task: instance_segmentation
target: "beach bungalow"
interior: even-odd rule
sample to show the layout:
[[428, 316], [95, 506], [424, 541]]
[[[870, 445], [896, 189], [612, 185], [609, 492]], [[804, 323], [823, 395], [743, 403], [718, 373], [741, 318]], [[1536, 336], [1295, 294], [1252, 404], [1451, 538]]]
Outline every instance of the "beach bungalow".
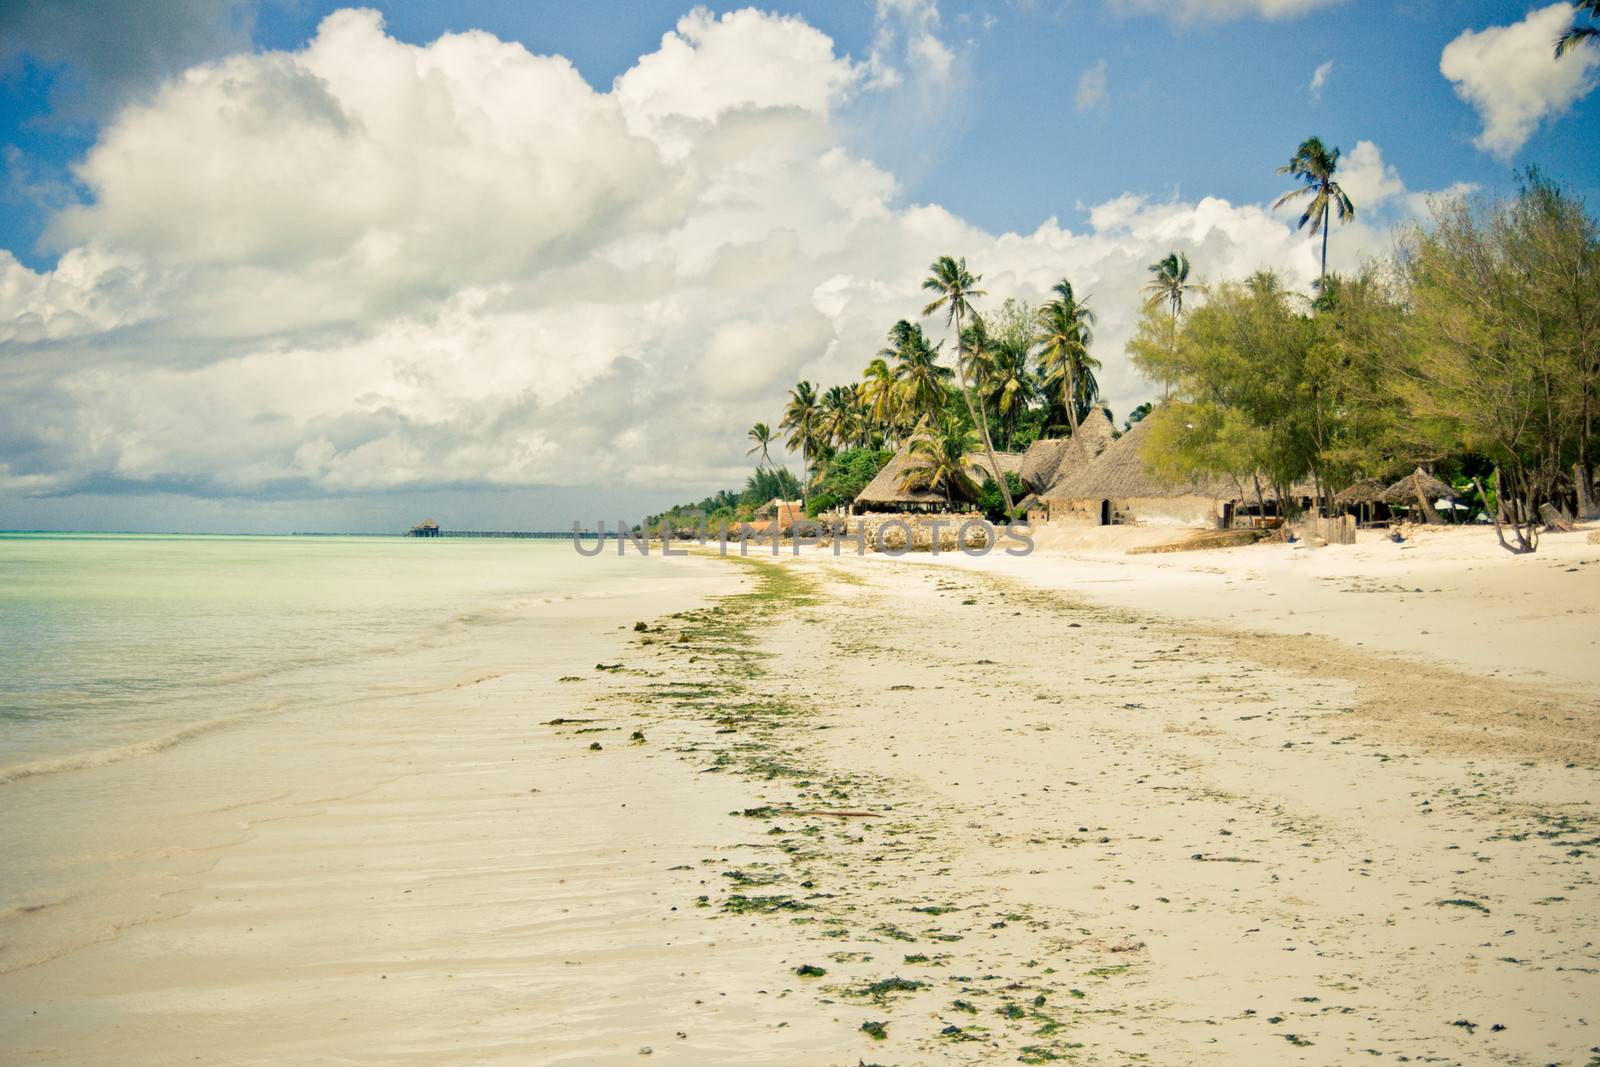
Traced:
[[1051, 519], [1073, 521], [1095, 525], [1162, 525], [1213, 528], [1230, 526], [1237, 490], [1220, 478], [1173, 484], [1162, 482], [1145, 467], [1141, 451], [1150, 423], [1146, 421], [1135, 424], [1130, 431], [1110, 444], [1095, 460], [1080, 468], [1068, 471], [1040, 496], [1048, 507]]
[[430, 518], [412, 526], [408, 532], [408, 536], [417, 537], [440, 537], [440, 526]]
[[1023, 453], [1019, 475], [1028, 493], [1018, 504], [1031, 523], [1048, 521], [1050, 504], [1047, 496], [1048, 490], [1062, 480], [1067, 473], [1086, 468], [1117, 439], [1114, 428], [1104, 408], [1095, 408], [1078, 428], [1075, 436], [1063, 438], [1043, 438], [1036, 441]]
[[[908, 478], [918, 465], [908, 441], [900, 447], [880, 471], [854, 499], [853, 508], [857, 514], [873, 511], [916, 512], [941, 512], [950, 509], [944, 493], [916, 486], [907, 487]], [[987, 452], [979, 451], [964, 457], [964, 468], [975, 487], [994, 476]], [[1002, 474], [1021, 474], [1025, 454], [996, 451], [995, 458]], [[957, 503], [974, 503], [976, 498], [958, 497]]]

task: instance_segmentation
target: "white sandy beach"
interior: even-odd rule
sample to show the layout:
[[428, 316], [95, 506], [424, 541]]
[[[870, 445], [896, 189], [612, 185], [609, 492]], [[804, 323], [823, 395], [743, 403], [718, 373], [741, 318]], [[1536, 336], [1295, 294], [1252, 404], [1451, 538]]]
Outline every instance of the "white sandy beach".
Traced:
[[[459, 654], [450, 680], [382, 706], [250, 754], [217, 735], [215, 752], [283, 767], [282, 789], [226, 815], [234, 830], [197, 857], [174, 848], [160, 914], [106, 927], [106, 938], [0, 976], [0, 1045], [13, 1063], [634, 1063], [644, 1054], [681, 1063], [1589, 1063], [1599, 1037], [1600, 677], [1600, 549], [1579, 535], [1550, 536], [1536, 557], [1511, 558], [1482, 530], [1445, 530], [1409, 542], [1137, 556], [1083, 540], [1023, 559], [786, 557], [781, 562], [655, 561], [701, 575], [631, 601], [585, 601], [544, 632], [570, 670], [497, 646]], [[181, 769], [195, 745], [130, 762]]]

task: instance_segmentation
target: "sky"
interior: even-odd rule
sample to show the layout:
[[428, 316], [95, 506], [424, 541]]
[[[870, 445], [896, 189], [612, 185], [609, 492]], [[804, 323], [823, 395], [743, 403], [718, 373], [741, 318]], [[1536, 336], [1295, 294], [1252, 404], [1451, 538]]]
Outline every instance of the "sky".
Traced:
[[1119, 418], [1152, 393], [1124, 357], [1150, 262], [1179, 249], [1207, 281], [1273, 268], [1303, 291], [1316, 276], [1316, 246], [1273, 201], [1288, 187], [1275, 170], [1312, 133], [1343, 150], [1339, 175], [1358, 216], [1332, 232], [1330, 267], [1346, 271], [1383, 252], [1435, 194], [1503, 195], [1530, 164], [1600, 204], [1600, 48], [1551, 59], [1570, 5], [1406, 0], [859, 0], [746, 8], [642, 0], [341, 6], [308, 0], [12, 1], [0, 6], [0, 529], [397, 531], [428, 515], [453, 528], [559, 528], [643, 514], [744, 482], [748, 426], [778, 420], [787, 388], [803, 377], [824, 386], [855, 380], [895, 320], [921, 311], [920, 279], [938, 254], [965, 256], [995, 305], [1007, 297], [1038, 301], [1063, 276], [1096, 307], [1103, 396]]

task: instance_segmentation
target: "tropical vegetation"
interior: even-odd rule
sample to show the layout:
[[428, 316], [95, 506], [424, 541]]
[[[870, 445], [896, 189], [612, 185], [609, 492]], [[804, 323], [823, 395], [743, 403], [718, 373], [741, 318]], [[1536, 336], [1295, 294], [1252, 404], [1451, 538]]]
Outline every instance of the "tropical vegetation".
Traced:
[[[1174, 479], [1229, 479], [1246, 500], [1291, 500], [1302, 485], [1331, 513], [1334, 495], [1360, 478], [1392, 479], [1423, 465], [1470, 492], [1511, 527], [1510, 548], [1532, 548], [1529, 532], [1542, 504], [1570, 507], [1585, 503], [1600, 423], [1600, 234], [1584, 202], [1534, 169], [1522, 174], [1519, 192], [1500, 201], [1448, 196], [1435, 201], [1427, 218], [1403, 228], [1394, 253], [1344, 273], [1328, 270], [1329, 228], [1354, 216], [1356, 206], [1338, 181], [1339, 151], [1310, 136], [1279, 170], [1299, 183], [1278, 201], [1301, 206], [1299, 226], [1320, 242], [1318, 278], [1307, 295], [1270, 270], [1201, 285], [1186, 252], [1176, 249], [1149, 265], [1138, 324], [1126, 349], [1135, 368], [1160, 389], [1161, 399], [1129, 411], [1123, 430], [1148, 419], [1142, 455], [1153, 472]], [[1063, 277], [1040, 305], [1013, 298], [987, 307], [981, 277], [957, 256], [939, 256], [921, 285], [932, 296], [919, 317], [894, 321], [856, 381], [821, 386], [804, 379], [791, 388], [776, 432], [758, 421], [748, 433], [756, 470], [742, 493], [720, 493], [696, 506], [714, 521], [746, 519], [773, 497], [801, 497], [811, 515], [847, 506], [903, 445], [908, 451], [901, 489], [932, 489], [951, 507], [976, 504], [997, 519], [1013, 515], [1024, 488], [1013, 473], [1002, 478], [997, 452], [1019, 452], [1041, 436], [1071, 436], [1100, 402], [1092, 300]], [[799, 478], [773, 463], [769, 449], [780, 437], [802, 465]], [[946, 330], [943, 338], [930, 337], [923, 324], [932, 319]], [[1592, 16], [1600, 0], [1586, 0], [1575, 7]]]

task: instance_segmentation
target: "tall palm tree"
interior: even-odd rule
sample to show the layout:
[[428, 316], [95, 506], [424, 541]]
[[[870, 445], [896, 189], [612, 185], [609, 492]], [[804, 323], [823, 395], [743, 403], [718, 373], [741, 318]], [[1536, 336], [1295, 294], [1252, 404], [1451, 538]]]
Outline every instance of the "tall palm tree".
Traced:
[[1190, 263], [1185, 254], [1174, 251], [1147, 268], [1154, 277], [1141, 291], [1146, 294], [1145, 308], [1150, 309], [1166, 302], [1175, 321], [1180, 313], [1185, 295], [1201, 287], [1188, 285]]
[[1334, 179], [1341, 152], [1338, 148], [1328, 149], [1318, 137], [1314, 136], [1302, 142], [1288, 163], [1278, 169], [1277, 173], [1290, 175], [1301, 182], [1301, 186], [1284, 193], [1274, 204], [1274, 209], [1297, 199], [1309, 197], [1310, 201], [1297, 224], [1297, 229], [1305, 227], [1309, 221], [1311, 234], [1314, 238], [1320, 230], [1322, 235], [1321, 278], [1326, 279], [1328, 235], [1331, 213], [1336, 213], [1341, 223], [1355, 216], [1355, 205]]
[[901, 320], [889, 332], [890, 347], [884, 349], [880, 356], [895, 359], [892, 373], [897, 386], [899, 408], [910, 425], [934, 421], [942, 410], [946, 393], [946, 383], [953, 371], [938, 362], [939, 345], [929, 345], [920, 326]]
[[923, 310], [924, 318], [944, 310], [947, 325], [952, 325], [957, 347], [956, 366], [962, 394], [973, 422], [980, 427], [983, 441], [993, 474], [1001, 490], [1008, 519], [1016, 513], [1008, 486], [996, 458], [982, 402], [975, 406], [967, 383], [965, 351], [962, 333], [964, 318], [977, 317], [971, 306], [972, 299], [986, 295], [984, 290], [976, 288], [982, 277], [969, 273], [963, 256], [959, 261], [949, 256], [941, 256], [930, 265], [930, 275], [922, 282], [922, 288], [938, 295]]
[[805, 505], [809, 505], [810, 458], [815, 442], [819, 411], [819, 404], [815, 384], [802, 380], [790, 391], [789, 399], [780, 428], [789, 431], [785, 444], [792, 449], [798, 445], [802, 453], [802, 498]]
[[863, 371], [863, 379], [856, 387], [857, 396], [862, 408], [864, 432], [876, 427], [886, 440], [893, 436], [893, 431], [900, 416], [900, 395], [888, 358], [881, 355], [874, 358]]
[[1046, 383], [1061, 386], [1062, 403], [1066, 413], [1071, 435], [1076, 435], [1079, 426], [1098, 397], [1098, 384], [1093, 374], [1101, 365], [1089, 352], [1095, 315], [1088, 305], [1088, 298], [1078, 299], [1069, 280], [1063, 279], [1052, 288], [1056, 297], [1041, 307], [1035, 343], [1040, 346], [1039, 364]]
[[[1166, 303], [1170, 313], [1168, 346], [1170, 351], [1176, 348], [1178, 318], [1181, 314], [1184, 297], [1191, 292], [1205, 292], [1202, 286], [1188, 284], [1190, 264], [1185, 254], [1174, 251], [1147, 268], [1155, 277], [1141, 290], [1146, 294], [1145, 307], [1148, 311]], [[1163, 382], [1164, 390], [1170, 384]]]
[[947, 505], [953, 508], [956, 495], [971, 499], [977, 496], [978, 492], [966, 470], [966, 458], [975, 448], [976, 443], [969, 430], [947, 415], [938, 423], [912, 439], [910, 446], [910, 458], [901, 489], [922, 488], [943, 492]]
[[1011, 448], [1018, 419], [1037, 395], [1036, 385], [1029, 371], [1032, 338], [1011, 333], [1000, 336], [991, 335], [979, 318], [967, 327], [967, 348], [974, 371], [974, 383], [980, 402], [990, 406], [997, 414], [1003, 447]]
[[821, 434], [831, 444], [844, 447], [857, 439], [856, 413], [857, 408], [854, 390], [850, 387], [837, 385], [829, 388], [821, 397]]
[[752, 447], [747, 450], [746, 456], [758, 455], [757, 469], [761, 470], [770, 464], [769, 448], [772, 443], [777, 440], [777, 435], [763, 422], [758, 422], [752, 426], [747, 435], [753, 443]]
[[[1561, 35], [1555, 43], [1554, 55], [1559, 59], [1582, 44], [1597, 45], [1600, 41], [1600, 26], [1583, 24], [1575, 22], [1573, 26]], [[1582, 16], [1593, 22], [1600, 22], [1600, 0], [1575, 0], [1573, 7], [1575, 16]]]

